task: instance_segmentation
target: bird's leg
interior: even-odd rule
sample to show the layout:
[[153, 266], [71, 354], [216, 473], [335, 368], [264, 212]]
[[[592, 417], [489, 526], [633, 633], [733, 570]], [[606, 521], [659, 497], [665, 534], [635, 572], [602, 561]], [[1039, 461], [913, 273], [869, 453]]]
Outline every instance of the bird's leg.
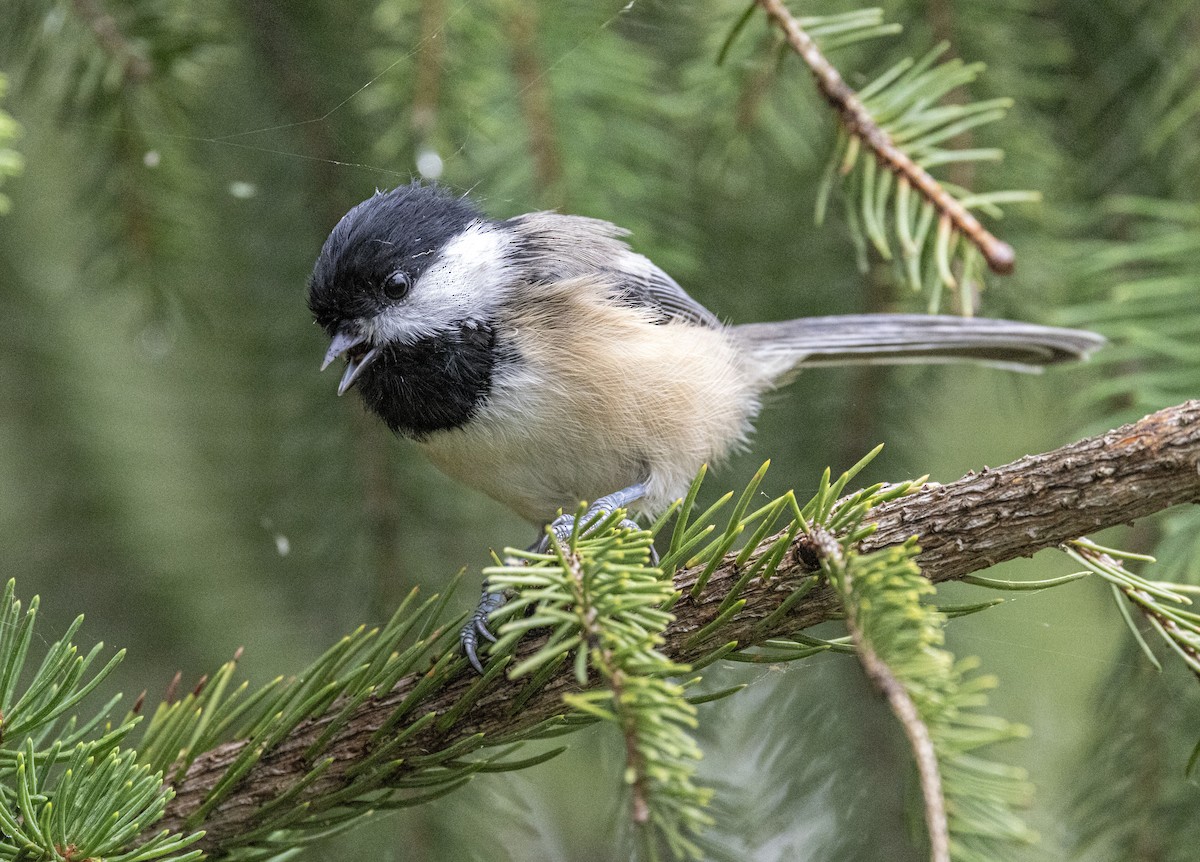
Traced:
[[[503, 593], [490, 591], [485, 583], [480, 603], [460, 632], [460, 642], [464, 653], [477, 672], [483, 674], [483, 666], [477, 654], [480, 636], [494, 643], [498, 638], [487, 628], [488, 616], [504, 604], [506, 597]], [[637, 484], [600, 498], [590, 505], [582, 517], [585, 524], [602, 522], [616, 509], [623, 509], [645, 496], [648, 490], [644, 482]], [[563, 514], [549, 524], [549, 531], [543, 534], [540, 539], [527, 549], [535, 553], [546, 553], [550, 547], [551, 535], [560, 544], [567, 544], [577, 522], [575, 516]], [[625, 517], [617, 527], [624, 529], [636, 530], [640, 527], [631, 519]], [[652, 563], [657, 564], [659, 556], [651, 546]]]
[[[582, 517], [583, 524], [598, 523], [604, 520], [616, 509], [627, 509], [633, 503], [645, 496], [648, 490], [644, 483], [639, 483], [600, 498], [590, 505]], [[564, 545], [568, 542], [575, 527], [576, 519], [575, 515], [563, 514], [549, 524], [550, 530], [532, 547], [536, 553], [545, 553], [550, 549], [551, 533], [559, 544]], [[639, 528], [635, 521], [626, 517], [619, 523], [618, 528], [635, 530]], [[658, 560], [655, 552], [651, 549], [655, 564]]]

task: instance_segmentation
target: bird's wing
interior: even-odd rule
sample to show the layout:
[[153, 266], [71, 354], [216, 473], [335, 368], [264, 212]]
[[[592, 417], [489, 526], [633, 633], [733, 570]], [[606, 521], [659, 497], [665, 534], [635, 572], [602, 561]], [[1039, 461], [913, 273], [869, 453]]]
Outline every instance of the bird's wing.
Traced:
[[680, 285], [644, 256], [628, 252], [626, 258], [637, 258], [636, 262], [622, 260], [620, 268], [612, 268], [614, 280], [618, 286], [617, 300], [633, 306], [642, 307], [658, 313], [658, 324], [679, 321], [712, 327], [722, 326], [719, 319], [710, 311], [686, 293]]
[[677, 321], [714, 327], [723, 325], [714, 314], [686, 293], [678, 283], [645, 256], [632, 251], [622, 239], [626, 231], [606, 221], [550, 212], [538, 212], [519, 216], [508, 221], [521, 237], [528, 239], [529, 254], [525, 262], [531, 280], [549, 283], [599, 274], [612, 286], [614, 301], [653, 312], [656, 322], [664, 324]]

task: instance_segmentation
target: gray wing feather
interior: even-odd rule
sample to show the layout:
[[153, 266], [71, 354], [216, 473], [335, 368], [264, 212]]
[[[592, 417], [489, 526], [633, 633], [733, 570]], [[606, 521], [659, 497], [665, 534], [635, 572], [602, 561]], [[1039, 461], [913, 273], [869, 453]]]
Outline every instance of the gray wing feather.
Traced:
[[711, 327], [721, 327], [721, 322], [714, 314], [687, 294], [672, 278], [647, 259], [638, 254], [628, 256], [639, 258], [645, 263], [642, 268], [625, 267], [613, 273], [620, 288], [619, 298], [624, 302], [659, 312], [660, 317], [656, 322], [664, 323], [680, 321]]
[[713, 327], [723, 325], [715, 315], [687, 294], [681, 286], [645, 256], [633, 252], [621, 238], [628, 232], [603, 220], [547, 212], [537, 212], [516, 217], [507, 222], [528, 249], [525, 265], [530, 279], [549, 283], [595, 274], [603, 275], [613, 286], [613, 297], [616, 301], [653, 312], [657, 323], [679, 321]]

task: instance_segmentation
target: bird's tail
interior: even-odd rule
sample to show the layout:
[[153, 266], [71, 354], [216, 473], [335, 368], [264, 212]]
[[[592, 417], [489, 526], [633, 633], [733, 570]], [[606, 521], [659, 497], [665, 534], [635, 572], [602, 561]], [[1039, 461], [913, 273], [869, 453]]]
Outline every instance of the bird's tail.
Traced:
[[1103, 338], [1091, 332], [995, 319], [913, 314], [868, 314], [806, 318], [779, 322], [738, 325], [732, 329], [772, 381], [780, 384], [804, 366], [835, 365], [970, 362], [1028, 372], [1039, 372], [1043, 366], [1082, 359], [1105, 343]]

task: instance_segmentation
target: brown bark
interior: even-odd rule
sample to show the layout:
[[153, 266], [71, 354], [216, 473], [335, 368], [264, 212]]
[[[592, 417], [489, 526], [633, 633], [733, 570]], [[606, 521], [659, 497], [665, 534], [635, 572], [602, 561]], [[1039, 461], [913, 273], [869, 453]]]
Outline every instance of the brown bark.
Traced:
[[[1200, 400], [1158, 412], [1108, 433], [925, 489], [876, 508], [869, 518], [879, 529], [861, 544], [864, 550], [884, 548], [917, 535], [923, 550], [918, 559], [924, 573], [935, 582], [953, 579], [1105, 527], [1126, 523], [1177, 504], [1200, 502]], [[769, 627], [757, 627], [815, 568], [818, 554], [803, 534], [794, 542], [771, 581], [753, 580], [740, 592], [746, 606], [706, 642], [688, 644], [689, 637], [715, 618], [725, 593], [740, 574], [729, 560], [715, 571], [697, 600], [685, 596], [698, 572], [680, 571], [675, 584], [686, 594], [673, 609], [678, 618], [668, 630], [663, 651], [676, 661], [695, 661], [720, 644], [736, 640], [741, 648], [827, 620], [840, 610], [831, 588], [819, 585]], [[194, 827], [208, 831], [202, 846], [214, 852], [253, 825], [257, 809], [286, 790], [311, 768], [302, 756], [337, 710], [307, 722], [260, 759], [233, 793]], [[498, 679], [458, 721], [443, 731], [430, 724], [393, 755], [406, 761], [481, 733], [495, 739], [562, 712], [561, 693], [575, 687], [570, 673], [561, 673], [514, 712], [510, 707], [521, 684]], [[301, 795], [306, 800], [342, 787], [347, 769], [368, 753], [368, 740], [420, 679], [419, 675], [404, 678], [389, 695], [365, 703], [322, 755], [336, 762]], [[232, 742], [199, 756], [175, 788], [177, 795], [156, 828], [182, 829], [244, 744]], [[468, 672], [430, 694], [412, 713], [413, 717], [449, 710], [478, 678]]]

